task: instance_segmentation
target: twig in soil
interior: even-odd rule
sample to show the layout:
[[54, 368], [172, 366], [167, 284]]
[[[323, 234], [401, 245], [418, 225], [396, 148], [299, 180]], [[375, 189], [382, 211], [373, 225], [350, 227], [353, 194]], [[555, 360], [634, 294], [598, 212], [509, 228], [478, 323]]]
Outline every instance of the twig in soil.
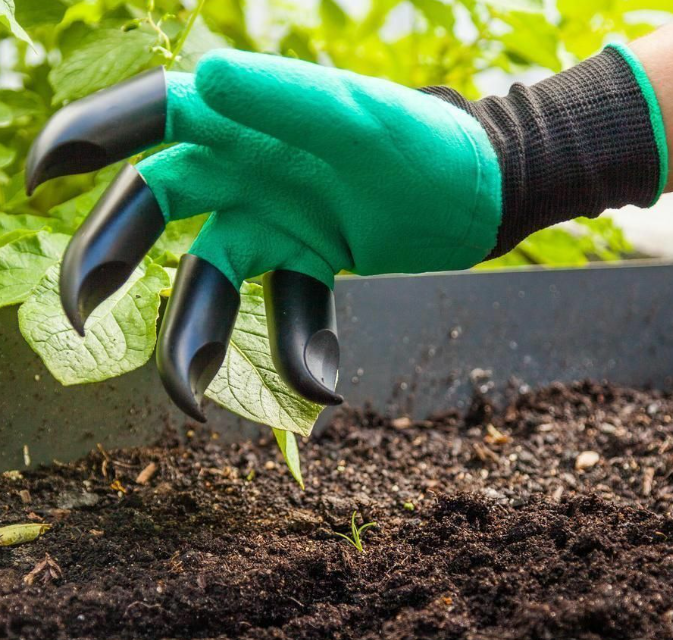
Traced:
[[26, 585], [31, 586], [39, 576], [43, 584], [47, 584], [62, 577], [62, 571], [60, 567], [47, 552], [44, 559], [35, 565], [35, 566], [29, 573], [24, 576], [23, 581]]
[[298, 605], [303, 608], [305, 608], [305, 605], [297, 599], [292, 596], [288, 596], [289, 599]]
[[127, 606], [123, 615], [123, 618], [127, 616], [131, 608], [136, 607], [134, 606], [139, 606], [143, 607], [147, 609], [153, 609], [155, 608], [162, 609], [162, 606], [159, 604], [150, 604], [140, 601], [134, 601]]
[[110, 456], [108, 454], [103, 447], [101, 443], [97, 443], [97, 447], [104, 459], [101, 468], [101, 473], [106, 479], [108, 475], [107, 472], [107, 467], [111, 460]]
[[500, 457], [493, 451], [489, 448], [484, 445], [477, 443], [473, 443], [473, 448], [477, 456], [482, 462], [486, 462], [489, 460], [497, 464], [500, 462]]
[[148, 483], [154, 475], [158, 469], [158, 465], [154, 462], [150, 462], [138, 475], [135, 481], [137, 484], [144, 485]]
[[642, 494], [644, 497], [648, 497], [651, 495], [655, 470], [653, 467], [648, 467], [644, 469], [643, 475], [642, 490]]
[[366, 523], [359, 527], [357, 525], [355, 521], [357, 511], [353, 511], [351, 522], [352, 537], [346, 535], [338, 532], [333, 532], [338, 536], [343, 538], [353, 546], [360, 552], [364, 552], [364, 550], [361, 539], [361, 535], [367, 528], [378, 526], [376, 522], [372, 522]]

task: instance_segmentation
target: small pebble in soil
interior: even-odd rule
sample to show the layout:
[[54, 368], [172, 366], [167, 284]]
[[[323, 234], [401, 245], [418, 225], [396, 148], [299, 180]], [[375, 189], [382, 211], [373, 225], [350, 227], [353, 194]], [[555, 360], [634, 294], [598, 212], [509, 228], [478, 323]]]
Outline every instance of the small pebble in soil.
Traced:
[[600, 458], [600, 454], [595, 451], [582, 451], [577, 457], [575, 463], [575, 469], [579, 471], [587, 470], [594, 466], [599, 462]]

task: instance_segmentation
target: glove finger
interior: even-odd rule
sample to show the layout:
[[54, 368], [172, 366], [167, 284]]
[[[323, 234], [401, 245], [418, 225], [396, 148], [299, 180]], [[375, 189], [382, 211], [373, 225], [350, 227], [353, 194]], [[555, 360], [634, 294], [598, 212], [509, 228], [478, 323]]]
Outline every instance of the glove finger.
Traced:
[[159, 237], [168, 221], [202, 213], [216, 208], [229, 206], [233, 200], [235, 181], [222, 180], [227, 172], [226, 162], [215, 156], [211, 149], [194, 145], [182, 144], [160, 152], [135, 166], [126, 165], [111, 184], [87, 218], [74, 235], [64, 255], [60, 278], [60, 294], [63, 307], [73, 327], [83, 336], [85, 320], [97, 306], [115, 292], [128, 278]]
[[235, 169], [224, 155], [211, 148], [193, 144], [183, 143], [161, 151], [141, 161], [136, 167], [153, 194], [166, 222], [181, 219], [217, 209], [227, 209], [234, 203], [238, 195], [240, 183], [230, 176]]
[[266, 273], [263, 280], [266, 312], [271, 354], [276, 369], [286, 384], [304, 398], [317, 403], [331, 405], [341, 404], [343, 398], [334, 392], [336, 385], [339, 360], [339, 345], [337, 335], [334, 295], [330, 288], [315, 278], [295, 271], [280, 270]]
[[333, 296], [333, 272], [321, 257], [299, 240], [261, 221], [248, 211], [236, 208], [230, 211], [213, 214], [202, 228], [189, 253], [214, 266], [238, 289], [244, 279], [265, 274], [264, 287], [272, 357], [278, 373], [288, 386], [306, 399], [324, 404], [339, 404], [343, 398], [334, 392], [339, 356]]
[[161, 326], [156, 349], [157, 366], [165, 389], [178, 407], [188, 415], [202, 422], [206, 421], [199, 405], [204, 393], [222, 365], [237, 316], [240, 300], [238, 289], [215, 267], [207, 261], [194, 255], [185, 254], [181, 259], [171, 297]]
[[52, 116], [33, 143], [27, 158], [25, 175], [26, 191], [30, 195], [38, 185], [52, 178], [99, 169], [160, 143], [164, 136], [166, 113], [166, 83], [164, 70], [159, 67], [97, 92], [67, 105]]
[[29, 194], [40, 184], [54, 177], [99, 169], [152, 147], [162, 142], [188, 142], [222, 148], [241, 142], [241, 136], [245, 137], [249, 146], [251, 132], [209, 108], [196, 91], [194, 74], [166, 72], [161, 68], [157, 68], [73, 102], [58, 111], [48, 122], [32, 145], [26, 164], [26, 188]]
[[357, 145], [368, 130], [381, 128], [367, 108], [385, 89], [393, 93], [401, 89], [389, 82], [364, 77], [345, 71], [327, 68], [299, 60], [233, 50], [223, 50], [207, 54], [199, 63], [196, 74], [196, 86], [205, 103], [223, 115], [249, 127], [319, 155], [331, 146], [338, 149], [350, 144]]
[[85, 320], [97, 306], [115, 292], [128, 278], [163, 231], [165, 224], [164, 218], [153, 194], [134, 166], [126, 165], [119, 173], [73, 236], [65, 252], [60, 273], [60, 295], [62, 306], [73, 327], [83, 336]]
[[166, 72], [166, 114], [164, 142], [186, 142], [206, 146], [221, 148], [229, 148], [235, 144], [250, 144], [249, 138], [252, 132], [255, 136], [261, 135], [245, 129], [238, 123], [226, 117], [214, 110], [206, 104], [196, 89], [194, 74], [179, 72]]

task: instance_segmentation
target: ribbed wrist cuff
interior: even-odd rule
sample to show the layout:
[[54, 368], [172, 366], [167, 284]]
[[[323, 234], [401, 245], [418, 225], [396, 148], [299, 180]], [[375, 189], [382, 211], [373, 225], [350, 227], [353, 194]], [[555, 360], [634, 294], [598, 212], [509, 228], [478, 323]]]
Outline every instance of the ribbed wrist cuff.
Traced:
[[668, 173], [668, 158], [662, 117], [655, 94], [642, 66], [630, 49], [622, 45], [610, 45], [599, 54], [566, 71], [529, 87], [516, 83], [506, 97], [490, 97], [474, 102], [467, 101], [458, 92], [446, 87], [428, 87], [422, 90], [438, 97], [468, 112], [483, 125], [498, 155], [503, 176], [503, 218], [496, 246], [489, 257], [496, 257], [505, 253], [534, 231], [580, 216], [596, 217], [606, 209], [632, 204], [644, 207], [651, 206], [662, 193]]

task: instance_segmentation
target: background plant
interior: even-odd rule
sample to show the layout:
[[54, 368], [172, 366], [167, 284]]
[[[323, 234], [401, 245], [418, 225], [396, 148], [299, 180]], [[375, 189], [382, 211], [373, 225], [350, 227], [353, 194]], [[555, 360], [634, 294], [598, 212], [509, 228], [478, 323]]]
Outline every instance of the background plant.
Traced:
[[[54, 376], [64, 384], [95, 382], [141, 367], [153, 353], [161, 298], [168, 295], [177, 262], [203, 223], [204, 217], [171, 224], [126, 286], [95, 312], [84, 341], [69, 330], [59, 306], [56, 286], [59, 260], [70, 237], [116, 173], [118, 167], [48, 182], [29, 199], [23, 190], [25, 157], [29, 146], [50, 115], [62, 105], [158, 64], [190, 72], [205, 51], [222, 46], [278, 53], [386, 78], [411, 86], [449, 84], [475, 99], [495, 73], [556, 72], [599, 50], [608, 37], [633, 38], [650, 31], [656, 23], [670, 17], [670, 0], [393, 0], [349, 1], [352, 11], [336, 0], [246, 2], [242, 0], [15, 0], [0, 0], [0, 306], [19, 305], [20, 330]], [[259, 286], [245, 284], [241, 313], [225, 365], [207, 394], [217, 402], [240, 415], [273, 426], [287, 461], [300, 481], [295, 434], [308, 435], [321, 408], [292, 395], [272, 369]], [[630, 254], [629, 244], [609, 219], [583, 220], [574, 229], [552, 228], [533, 235], [508, 255], [485, 265], [491, 267], [527, 264], [580, 265], [590, 260], [612, 260]]]

